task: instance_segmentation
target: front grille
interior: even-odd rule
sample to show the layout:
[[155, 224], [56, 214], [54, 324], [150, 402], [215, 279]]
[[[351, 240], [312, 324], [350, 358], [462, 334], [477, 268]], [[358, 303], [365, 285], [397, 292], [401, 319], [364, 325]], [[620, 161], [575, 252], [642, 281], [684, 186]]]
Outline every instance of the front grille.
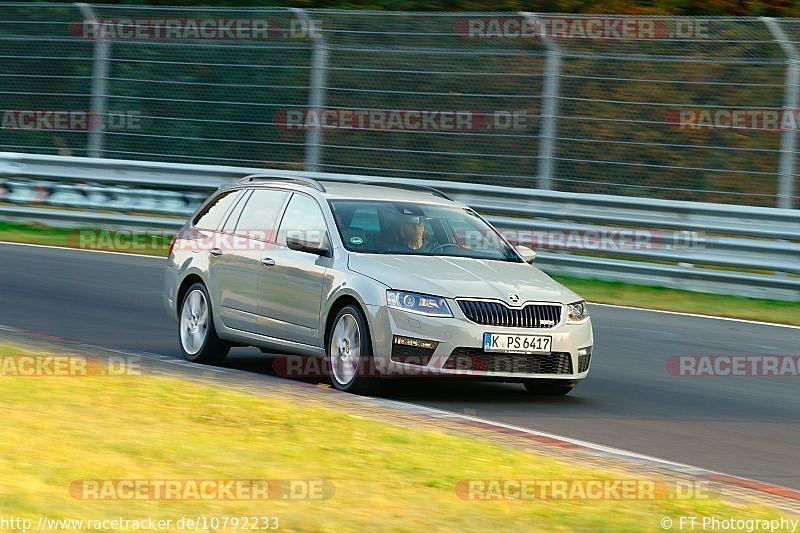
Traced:
[[511, 308], [500, 302], [473, 300], [458, 300], [458, 304], [462, 311], [468, 319], [481, 325], [524, 328], [552, 328], [560, 322], [561, 318], [562, 306], [549, 304], [529, 304], [520, 308]]
[[453, 370], [466, 370], [480, 372], [498, 372], [514, 374], [573, 374], [571, 354], [567, 352], [554, 352], [550, 354], [537, 355], [527, 354], [510, 354], [486, 352], [479, 348], [460, 347], [455, 349], [450, 355], [443, 368]]
[[391, 358], [392, 361], [409, 364], [424, 366], [426, 366], [430, 360], [436, 348], [425, 348], [417, 346], [410, 346], [395, 344], [393, 344]]
[[578, 372], [581, 373], [587, 371], [590, 365], [591, 353], [588, 353], [584, 355], [579, 355], [578, 360]]

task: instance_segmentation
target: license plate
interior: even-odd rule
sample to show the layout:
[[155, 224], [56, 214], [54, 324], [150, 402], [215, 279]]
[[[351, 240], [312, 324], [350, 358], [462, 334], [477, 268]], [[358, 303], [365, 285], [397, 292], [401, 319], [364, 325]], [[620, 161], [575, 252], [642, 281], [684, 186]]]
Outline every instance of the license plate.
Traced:
[[551, 353], [552, 338], [550, 336], [520, 335], [484, 333], [484, 351], [490, 351], [512, 353]]

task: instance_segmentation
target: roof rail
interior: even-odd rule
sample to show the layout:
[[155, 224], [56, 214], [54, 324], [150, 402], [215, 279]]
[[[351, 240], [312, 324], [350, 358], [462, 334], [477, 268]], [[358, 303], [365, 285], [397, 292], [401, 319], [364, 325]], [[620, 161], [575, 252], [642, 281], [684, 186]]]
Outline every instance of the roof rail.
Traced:
[[325, 187], [318, 181], [312, 178], [292, 176], [277, 176], [261, 174], [251, 174], [239, 180], [239, 183], [248, 183], [258, 181], [294, 182], [295, 183], [311, 187], [320, 192], [326, 192]]
[[434, 195], [454, 202], [455, 200], [440, 190], [433, 187], [422, 185], [411, 184], [391, 182], [386, 183], [364, 182], [357, 182], [366, 185], [374, 185], [384, 187], [397, 188], [409, 190], [416, 190], [428, 192]]

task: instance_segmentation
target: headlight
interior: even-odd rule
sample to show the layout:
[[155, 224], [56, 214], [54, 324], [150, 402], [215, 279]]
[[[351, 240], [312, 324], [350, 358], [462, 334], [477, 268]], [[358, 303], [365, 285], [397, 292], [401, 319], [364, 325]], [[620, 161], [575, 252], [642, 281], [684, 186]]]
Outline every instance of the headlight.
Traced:
[[445, 317], [451, 317], [453, 316], [445, 299], [440, 297], [436, 296], [393, 290], [387, 290], [387, 303], [388, 307], [430, 316]]
[[585, 301], [581, 301], [566, 305], [568, 310], [568, 322], [580, 322], [588, 318], [588, 309]]

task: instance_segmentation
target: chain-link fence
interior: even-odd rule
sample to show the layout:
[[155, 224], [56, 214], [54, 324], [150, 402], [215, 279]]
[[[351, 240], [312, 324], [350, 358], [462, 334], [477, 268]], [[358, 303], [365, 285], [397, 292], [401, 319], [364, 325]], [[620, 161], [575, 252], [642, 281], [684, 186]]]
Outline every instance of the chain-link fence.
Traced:
[[0, 107], [2, 114], [0, 150], [131, 159], [191, 162], [464, 181], [571, 191], [789, 207], [797, 204], [795, 166], [798, 113], [800, 20], [538, 15], [522, 13], [492, 14], [438, 14], [276, 9], [173, 8], [39, 4], [0, 4]]

